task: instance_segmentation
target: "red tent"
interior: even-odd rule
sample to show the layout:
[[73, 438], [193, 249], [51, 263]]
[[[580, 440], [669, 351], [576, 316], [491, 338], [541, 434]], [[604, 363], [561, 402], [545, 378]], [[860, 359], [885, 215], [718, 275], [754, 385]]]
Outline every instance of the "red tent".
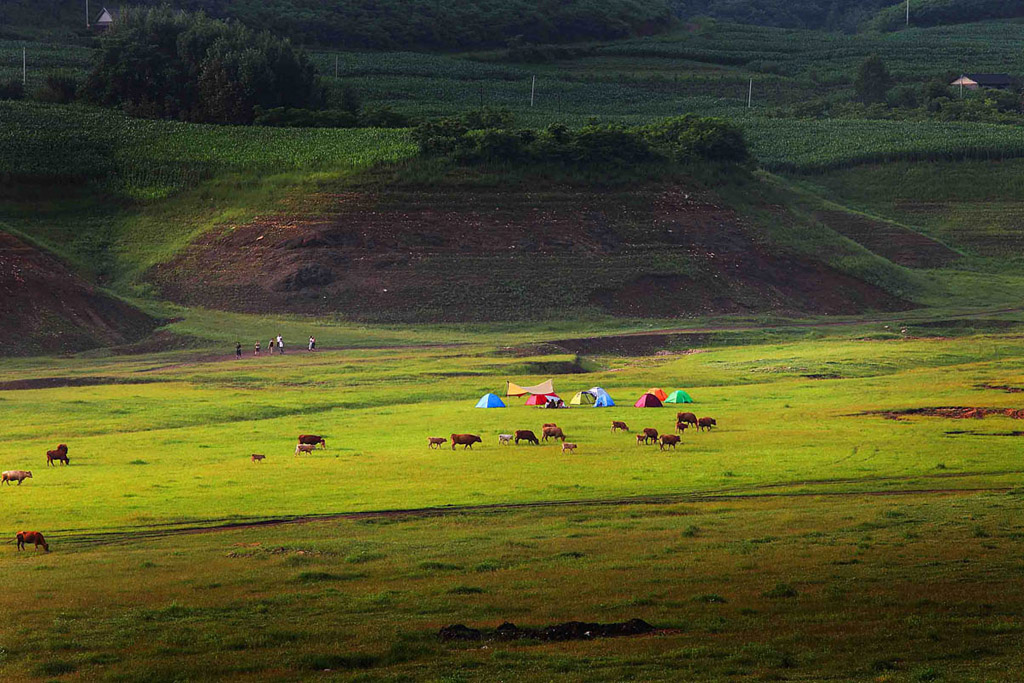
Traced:
[[546, 405], [547, 401], [552, 398], [556, 399], [560, 398], [555, 394], [536, 394], [530, 396], [524, 405], [531, 406], [542, 406]]
[[660, 399], [652, 393], [646, 393], [635, 403], [634, 407], [641, 408], [647, 408], [662, 407], [663, 405]]

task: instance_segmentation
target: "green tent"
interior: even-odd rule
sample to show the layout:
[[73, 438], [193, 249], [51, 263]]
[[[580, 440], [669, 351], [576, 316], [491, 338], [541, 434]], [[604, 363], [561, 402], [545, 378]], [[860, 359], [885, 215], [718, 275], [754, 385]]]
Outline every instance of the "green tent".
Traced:
[[673, 391], [663, 403], [674, 404], [693, 403], [694, 402], [690, 395], [686, 392], [681, 390]]
[[596, 402], [597, 398], [595, 394], [588, 391], [581, 391], [574, 396], [570, 401], [570, 405], [577, 406], [587, 406], [592, 405]]

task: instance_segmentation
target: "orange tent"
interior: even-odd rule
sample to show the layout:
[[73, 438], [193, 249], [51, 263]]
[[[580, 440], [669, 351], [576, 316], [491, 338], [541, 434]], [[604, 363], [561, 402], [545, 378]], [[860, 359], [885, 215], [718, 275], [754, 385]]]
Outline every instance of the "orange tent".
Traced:
[[648, 389], [646, 393], [651, 394], [657, 397], [661, 401], [665, 401], [668, 397], [667, 393], [663, 389], [659, 388], [652, 388]]

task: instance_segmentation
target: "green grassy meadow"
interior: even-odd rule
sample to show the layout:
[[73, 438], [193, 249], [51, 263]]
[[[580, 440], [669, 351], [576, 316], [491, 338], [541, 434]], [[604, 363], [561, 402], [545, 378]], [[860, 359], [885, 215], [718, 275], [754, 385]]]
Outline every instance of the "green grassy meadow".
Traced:
[[[1024, 351], [1018, 313], [986, 318], [910, 323], [904, 339], [896, 320], [843, 327], [779, 328], [773, 342], [754, 328], [694, 353], [681, 346], [660, 355], [564, 355], [527, 344], [568, 337], [564, 328], [405, 331], [320, 324], [327, 349], [313, 354], [289, 345], [285, 356], [235, 359], [218, 347], [133, 356], [100, 355], [4, 361], [0, 382], [68, 378], [95, 385], [0, 391], [0, 468], [33, 470], [32, 480], [0, 490], [5, 528], [43, 530], [52, 553], [17, 553], [9, 539], [0, 564], [8, 583], [0, 609], [19, 618], [0, 622], [0, 674], [7, 680], [199, 680], [212, 676], [236, 680], [365, 679], [690, 680], [1000, 680], [1018, 664], [1024, 594], [1018, 589], [1020, 459], [1016, 420], [1003, 416], [958, 421], [917, 415], [898, 420], [861, 413], [945, 406], [1024, 409], [1018, 395], [996, 387], [1024, 386]], [[530, 627], [571, 620], [613, 621], [641, 617], [663, 630], [656, 635], [594, 642], [442, 645], [433, 634], [449, 622], [492, 627], [506, 620]], [[688, 389], [698, 402], [681, 408], [719, 419], [712, 433], [686, 433], [677, 452], [635, 446], [632, 435], [609, 433], [610, 420], [669, 431], [677, 408], [635, 409], [631, 402], [651, 386]], [[551, 377], [541, 370], [578, 363], [591, 372], [553, 375], [562, 396], [596, 385], [606, 387], [620, 406], [546, 412], [511, 398], [508, 409], [474, 409], [480, 394]], [[556, 445], [500, 447], [496, 434], [558, 421], [580, 450], [564, 457]], [[485, 440], [471, 450], [427, 450], [426, 436], [476, 432]], [[328, 449], [293, 456], [295, 434], [324, 433]], [[46, 468], [44, 451], [62, 441], [70, 445], [70, 467]], [[211, 324], [200, 316], [177, 324], [198, 331]]]

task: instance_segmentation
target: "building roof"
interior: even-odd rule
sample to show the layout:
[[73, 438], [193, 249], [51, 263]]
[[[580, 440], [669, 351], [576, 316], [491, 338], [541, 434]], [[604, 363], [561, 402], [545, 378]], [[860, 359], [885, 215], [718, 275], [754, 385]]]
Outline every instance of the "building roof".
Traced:
[[984, 74], [972, 73], [970, 74], [963, 74], [962, 78], [965, 77], [975, 82], [981, 86], [1009, 86], [1013, 84], [1013, 80], [1008, 74]]
[[99, 15], [94, 23], [99, 24], [111, 23], [118, 19], [119, 11], [118, 9], [111, 10], [103, 6]]

